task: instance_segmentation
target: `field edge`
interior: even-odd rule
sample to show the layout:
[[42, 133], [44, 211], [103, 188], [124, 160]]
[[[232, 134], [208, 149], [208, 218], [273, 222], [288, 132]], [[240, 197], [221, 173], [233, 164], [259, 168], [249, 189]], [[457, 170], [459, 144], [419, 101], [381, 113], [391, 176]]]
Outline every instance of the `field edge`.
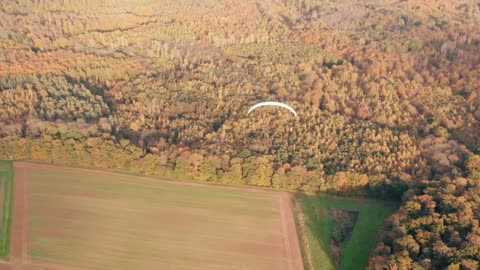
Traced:
[[11, 232], [13, 205], [14, 189], [13, 191], [14, 172], [13, 161], [9, 160], [0, 160], [0, 166], [1, 170], [0, 173], [5, 174], [3, 180], [4, 182], [2, 183], [3, 187], [4, 197], [2, 207], [2, 218], [0, 236], [1, 234], [0, 243], [0, 260], [6, 261], [9, 257], [10, 248]]
[[305, 218], [302, 211], [300, 203], [295, 199], [295, 196], [292, 196], [291, 201], [292, 199], [293, 210], [295, 225], [297, 232], [297, 237], [299, 242], [302, 259], [303, 266], [305, 270], [314, 270], [313, 265], [311, 259], [310, 245], [308, 239], [305, 223]]

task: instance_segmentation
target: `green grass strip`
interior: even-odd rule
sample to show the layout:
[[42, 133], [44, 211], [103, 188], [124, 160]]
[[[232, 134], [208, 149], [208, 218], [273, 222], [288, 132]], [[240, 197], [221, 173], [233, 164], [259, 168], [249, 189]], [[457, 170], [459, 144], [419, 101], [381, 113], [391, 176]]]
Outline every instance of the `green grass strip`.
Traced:
[[0, 228], [0, 259], [5, 260], [8, 258], [10, 247], [10, 238], [12, 217], [13, 197], [14, 174], [13, 161], [0, 160], [0, 183], [3, 187], [4, 195], [2, 205], [3, 208], [2, 213], [2, 218]]
[[370, 254], [376, 243], [378, 232], [387, 217], [391, 215], [398, 207], [398, 203], [386, 201], [341, 198], [322, 196], [310, 196], [303, 194], [298, 194], [294, 197], [300, 204], [305, 218], [306, 234], [308, 238], [312, 263], [314, 269], [330, 270], [335, 270], [335, 266], [331, 257], [330, 242], [334, 224], [328, 213], [329, 208], [351, 211], [359, 211], [359, 217], [356, 223], [349, 241], [341, 247], [341, 257], [340, 268], [343, 270], [353, 270], [364, 269], [367, 265]]

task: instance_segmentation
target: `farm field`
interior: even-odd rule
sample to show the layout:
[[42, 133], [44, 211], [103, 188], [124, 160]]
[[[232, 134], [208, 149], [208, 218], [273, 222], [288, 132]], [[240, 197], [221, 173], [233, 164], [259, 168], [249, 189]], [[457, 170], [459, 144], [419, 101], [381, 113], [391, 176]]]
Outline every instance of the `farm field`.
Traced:
[[23, 182], [25, 203], [23, 213], [13, 213], [22, 221], [23, 232], [17, 232], [11, 240], [22, 247], [22, 252], [15, 253], [16, 261], [25, 269], [232, 269], [303, 269], [291, 206], [289, 194], [252, 189], [203, 185], [183, 182], [179, 183], [99, 171], [15, 162], [16, 185]]
[[13, 165], [12, 161], [4, 161], [0, 160], [0, 218], [1, 216], [0, 225], [0, 259], [4, 260], [8, 257], [10, 236], [10, 225], [12, 217], [12, 213], [13, 191]]
[[385, 219], [393, 213], [398, 208], [397, 204], [393, 202], [358, 199], [349, 199], [330, 197], [315, 196], [310, 196], [302, 194], [296, 194], [296, 201], [300, 204], [305, 220], [305, 231], [310, 251], [312, 255], [311, 262], [314, 269], [330, 270], [334, 270], [335, 266], [330, 245], [333, 230], [336, 225], [333, 221], [328, 209], [334, 209], [358, 212], [358, 219], [357, 219], [349, 240], [341, 247], [340, 269], [345, 270], [351, 270], [364, 269], [367, 265], [371, 250], [375, 247], [377, 234]]

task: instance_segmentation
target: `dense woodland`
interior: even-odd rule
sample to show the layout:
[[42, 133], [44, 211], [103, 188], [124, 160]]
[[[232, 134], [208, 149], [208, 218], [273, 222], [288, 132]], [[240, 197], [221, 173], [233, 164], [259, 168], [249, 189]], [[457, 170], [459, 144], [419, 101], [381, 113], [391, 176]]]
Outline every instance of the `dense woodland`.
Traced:
[[[295, 191], [319, 192], [402, 200], [402, 208], [388, 220], [370, 261], [369, 269], [480, 269], [480, 4], [478, 0], [401, 1], [251, 0], [0, 0], [0, 158], [113, 169], [154, 176], [256, 186]], [[281, 109], [262, 108], [247, 115], [248, 107], [265, 99], [286, 102], [298, 112], [298, 118]]]

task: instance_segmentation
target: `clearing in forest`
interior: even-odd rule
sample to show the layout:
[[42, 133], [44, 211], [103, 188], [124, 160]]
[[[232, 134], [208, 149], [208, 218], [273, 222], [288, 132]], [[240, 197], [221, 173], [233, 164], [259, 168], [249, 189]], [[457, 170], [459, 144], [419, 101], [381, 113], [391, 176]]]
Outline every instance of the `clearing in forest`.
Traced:
[[40, 267], [39, 269], [165, 269], [276, 269], [295, 270], [303, 268], [289, 194], [252, 189], [203, 185], [183, 182], [179, 183], [108, 172], [15, 162], [15, 173], [23, 176], [27, 201], [25, 208], [26, 217], [24, 221], [25, 239], [23, 265], [30, 267]]
[[335, 270], [333, 269], [351, 270], [364, 269], [367, 265], [371, 250], [375, 245], [378, 232], [387, 217], [391, 215], [399, 206], [393, 202], [359, 199], [353, 199], [317, 196], [310, 196], [298, 193], [295, 200], [299, 203], [296, 215], [301, 217], [297, 222], [303, 224], [302, 251], [305, 258], [305, 268], [310, 269]]
[[8, 257], [9, 249], [10, 235], [12, 215], [13, 187], [13, 171], [13, 161], [8, 161], [0, 160], [0, 215], [1, 219], [0, 224], [0, 260], [4, 260]]

